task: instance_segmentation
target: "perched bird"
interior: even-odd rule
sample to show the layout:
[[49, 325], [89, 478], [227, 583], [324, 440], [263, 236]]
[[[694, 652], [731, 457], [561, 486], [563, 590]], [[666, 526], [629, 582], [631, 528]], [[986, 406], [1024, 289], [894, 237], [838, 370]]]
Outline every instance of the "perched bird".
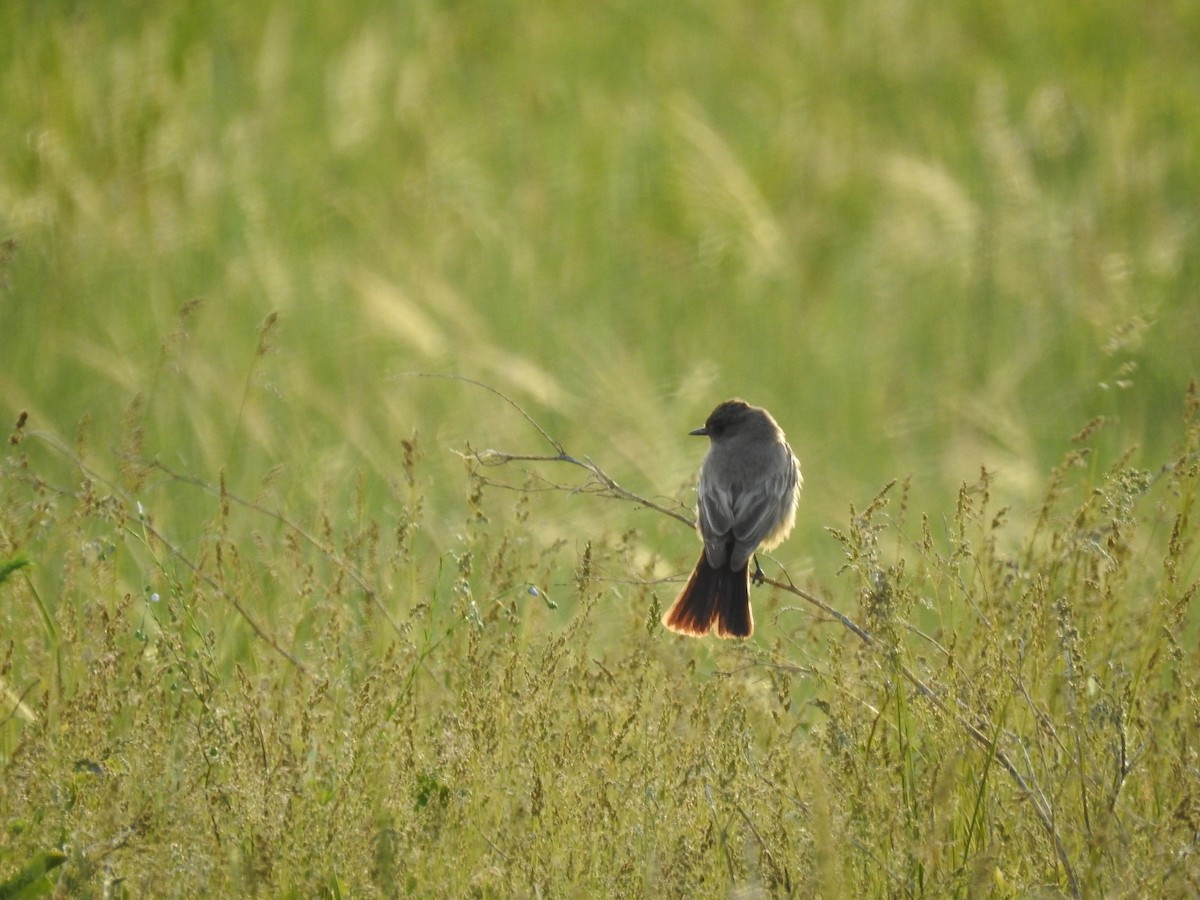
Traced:
[[689, 433], [710, 438], [710, 446], [700, 468], [698, 483], [698, 529], [705, 547], [685, 588], [661, 620], [668, 630], [700, 638], [715, 628], [720, 638], [749, 638], [754, 627], [749, 598], [749, 559], [759, 546], [768, 551], [785, 539], [793, 528], [802, 480], [799, 464], [774, 418], [765, 410], [735, 398], [717, 405], [703, 426]]

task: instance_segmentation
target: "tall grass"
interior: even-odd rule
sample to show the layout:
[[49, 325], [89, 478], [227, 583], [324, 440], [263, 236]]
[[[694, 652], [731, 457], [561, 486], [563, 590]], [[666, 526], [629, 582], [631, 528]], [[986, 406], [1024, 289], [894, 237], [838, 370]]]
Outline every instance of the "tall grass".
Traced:
[[[944, 541], [908, 511], [906, 486], [893, 486], [832, 532], [847, 561], [829, 590], [866, 632], [866, 639], [778, 593], [756, 593], [762, 635], [750, 643], [702, 643], [666, 637], [657, 618], [674, 587], [655, 578], [659, 563], [634, 533], [575, 546], [530, 535], [540, 494], [499, 490], [475, 471], [458, 535], [435, 549], [423, 534], [420, 445], [413, 441], [394, 515], [383, 521], [364, 514], [362, 493], [331, 499], [298, 521], [268, 498], [247, 499], [153, 466], [144, 502], [87, 463], [87, 449], [28, 434], [6, 462], [3, 530], [10, 545], [32, 548], [34, 568], [9, 572], [5, 603], [4, 858], [10, 871], [62, 848], [60, 890], [146, 894], [462, 894], [715, 895], [744, 890], [796, 896], [975, 895], [985, 891], [1185, 895], [1197, 889], [1194, 738], [1200, 621], [1195, 614], [1197, 550], [1191, 523], [1200, 475], [1200, 401], [1191, 394], [1179, 452], [1152, 472], [1120, 461], [1094, 483], [1081, 465], [1096, 434], [1084, 433], [1050, 477], [1042, 507], [1015, 525], [991, 497], [991, 476], [963, 486]], [[195, 494], [212, 500], [204, 531], [182, 547], [152, 510]], [[74, 466], [78, 488], [45, 480], [36, 461], [48, 453]]]
[[[0, 887], [70, 893], [836, 895], [1197, 892], [1195, 543], [1197, 280], [1197, 11], [1187, 4], [1022, 8], [977, 4], [614, 4], [567, 9], [543, 4], [77, 4], [0, 4], [0, 417], [24, 420], [4, 454], [0, 519]], [[797, 583], [857, 623], [868, 642], [785, 590], [756, 591], [757, 638], [739, 645], [668, 640], [655, 625], [696, 545], [675, 519], [581, 489], [580, 472], [539, 463], [480, 468], [466, 449], [551, 453], [529, 421], [485, 389], [410, 372], [459, 372], [504, 392], [569, 450], [666, 509], [686, 509], [700, 449], [685, 436], [718, 400], [740, 394], [772, 408], [802, 459], [807, 480], [798, 532], [777, 554]]]

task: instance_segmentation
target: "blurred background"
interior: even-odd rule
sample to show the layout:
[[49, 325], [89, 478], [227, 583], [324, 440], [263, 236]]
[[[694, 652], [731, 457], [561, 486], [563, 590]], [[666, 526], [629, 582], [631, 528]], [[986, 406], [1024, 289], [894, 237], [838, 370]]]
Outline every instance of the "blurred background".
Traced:
[[[457, 449], [551, 452], [531, 425], [495, 395], [463, 382], [407, 377], [408, 372], [461, 373], [508, 395], [576, 455], [589, 457], [634, 492], [688, 503], [703, 445], [687, 435], [721, 399], [740, 395], [773, 411], [802, 461], [806, 482], [797, 535], [775, 555], [798, 571], [829, 578], [842, 551], [824, 531], [892, 479], [912, 478], [912, 506], [941, 518], [962, 482], [994, 469], [996, 493], [1019, 514], [1037, 508], [1046, 475], [1089, 419], [1105, 416], [1097, 467], [1136, 444], [1134, 464], [1159, 465], [1177, 438], [1181, 405], [1200, 347], [1200, 55], [1200, 6], [1190, 2], [1054, 4], [835, 2], [557, 4], [488, 2], [80, 3], [38, 1], [0, 5], [0, 415], [71, 442], [85, 422], [89, 459], [115, 473], [123, 449], [252, 496], [269, 477], [283, 509], [338, 500], [360, 485], [380, 517], [395, 512], [403, 445], [416, 434], [430, 540], [461, 526], [467, 481]], [[678, 572], [691, 566], [696, 540], [675, 521], [596, 498], [536, 496], [528, 527], [579, 544], [633, 528]], [[152, 495], [146, 501], [183, 538], [212, 503]], [[29, 442], [24, 451], [54, 465], [48, 448]]]

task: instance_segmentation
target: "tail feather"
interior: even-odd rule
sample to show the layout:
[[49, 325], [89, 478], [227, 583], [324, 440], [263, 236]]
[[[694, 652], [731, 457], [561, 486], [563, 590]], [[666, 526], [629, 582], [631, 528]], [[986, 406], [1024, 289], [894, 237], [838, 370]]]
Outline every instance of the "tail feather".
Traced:
[[697, 637], [705, 636], [715, 627], [718, 636], [725, 638], [748, 638], [753, 630], [753, 619], [750, 607], [747, 566], [735, 571], [727, 567], [713, 568], [703, 552], [686, 586], [662, 619], [664, 627], [677, 633]]
[[727, 571], [727, 580], [730, 588], [722, 597], [717, 616], [717, 635], [722, 638], [749, 638], [753, 631], [753, 618], [750, 604], [749, 589], [748, 566], [743, 566], [739, 571]]

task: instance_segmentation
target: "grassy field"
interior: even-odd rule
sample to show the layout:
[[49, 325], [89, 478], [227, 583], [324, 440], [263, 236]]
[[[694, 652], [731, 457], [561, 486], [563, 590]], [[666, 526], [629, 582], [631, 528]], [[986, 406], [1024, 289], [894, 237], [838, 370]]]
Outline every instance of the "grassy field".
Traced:
[[[847, 3], [676, 4], [76, 3], [0, 3], [0, 420], [10, 435], [0, 467], [0, 899], [40, 896], [1195, 897], [1200, 891], [1200, 566], [1195, 523], [1200, 474], [1200, 102], [1200, 8], [1193, 3], [1050, 5]], [[681, 640], [657, 625], [699, 549], [686, 524], [702, 445], [686, 433], [730, 395], [768, 406], [787, 432], [806, 474], [797, 532], [763, 564], [772, 582], [753, 591], [758, 631], [745, 643]]]

